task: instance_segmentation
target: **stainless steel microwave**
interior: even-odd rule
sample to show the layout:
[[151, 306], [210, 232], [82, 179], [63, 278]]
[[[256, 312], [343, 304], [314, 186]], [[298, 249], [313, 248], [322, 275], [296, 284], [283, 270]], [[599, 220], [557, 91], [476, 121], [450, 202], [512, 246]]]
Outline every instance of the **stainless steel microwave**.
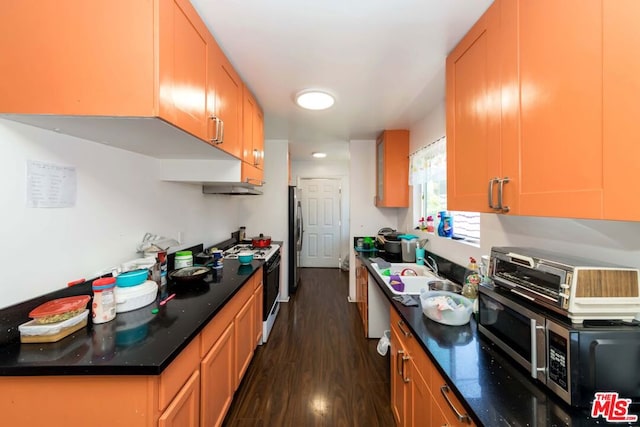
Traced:
[[587, 407], [593, 401], [596, 392], [618, 392], [621, 397], [637, 400], [640, 396], [640, 370], [638, 366], [640, 359], [640, 326], [629, 322], [596, 320], [586, 321], [580, 325], [573, 324], [559, 316], [544, 311], [534, 304], [527, 304], [526, 300], [519, 301], [508, 290], [499, 288], [491, 289], [481, 286], [479, 296], [478, 330], [517, 363], [526, 369], [530, 376], [543, 384], [563, 400], [572, 406]]

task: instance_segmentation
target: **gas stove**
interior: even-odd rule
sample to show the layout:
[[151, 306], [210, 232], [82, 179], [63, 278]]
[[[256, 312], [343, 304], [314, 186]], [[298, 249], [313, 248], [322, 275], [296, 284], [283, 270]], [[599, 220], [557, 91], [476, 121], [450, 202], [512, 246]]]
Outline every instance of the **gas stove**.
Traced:
[[255, 247], [250, 244], [238, 244], [224, 251], [223, 256], [224, 259], [238, 259], [238, 253], [244, 251], [249, 251], [253, 253], [254, 259], [261, 260], [268, 260], [279, 251], [280, 246], [277, 244], [271, 244], [270, 246], [261, 248]]

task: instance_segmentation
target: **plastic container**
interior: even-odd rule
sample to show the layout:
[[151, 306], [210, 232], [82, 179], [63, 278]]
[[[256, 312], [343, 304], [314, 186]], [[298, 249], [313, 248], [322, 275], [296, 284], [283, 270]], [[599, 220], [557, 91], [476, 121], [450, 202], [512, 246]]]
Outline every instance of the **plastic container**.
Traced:
[[[422, 290], [420, 297], [423, 313], [430, 319], [442, 324], [454, 326], [464, 325], [468, 323], [473, 312], [473, 301], [461, 295], [452, 292], [444, 291], [430, 291]], [[454, 309], [442, 309], [438, 303], [442, 300], [436, 297], [449, 297], [458, 307]]]
[[416, 263], [419, 265], [424, 265], [425, 263], [425, 254], [426, 250], [423, 248], [416, 248]]
[[193, 266], [193, 256], [192, 251], [178, 251], [175, 255], [175, 260], [174, 264], [176, 269]]
[[426, 231], [429, 232], [434, 232], [435, 229], [434, 224], [433, 216], [428, 216], [426, 222]]
[[109, 277], [95, 280], [92, 285], [94, 296], [92, 306], [92, 322], [95, 324], [105, 323], [114, 319], [116, 315], [116, 304], [114, 291], [116, 284], [116, 279], [112, 277]]
[[253, 253], [251, 252], [239, 252], [238, 255], [238, 259], [240, 263], [244, 265], [249, 264], [253, 261]]
[[401, 236], [402, 258], [403, 262], [410, 262], [412, 263], [416, 261], [416, 251], [417, 237], [411, 238], [406, 238]]
[[146, 281], [149, 273], [148, 269], [140, 269], [119, 274], [115, 280], [115, 285], [119, 287], [130, 287], [139, 285]]
[[60, 322], [73, 317], [81, 313], [85, 308], [91, 297], [87, 295], [81, 295], [70, 297], [62, 298], [51, 300], [37, 307], [30, 312], [29, 315], [37, 324], [47, 324]]
[[89, 310], [85, 309], [78, 314], [66, 320], [60, 322], [49, 324], [38, 324], [34, 319], [18, 326], [21, 336], [48, 336], [57, 334], [65, 329], [76, 325], [87, 319]]
[[149, 280], [135, 287], [116, 288], [115, 295], [116, 308], [115, 309], [117, 313], [132, 311], [150, 304], [156, 299], [158, 288], [157, 284], [153, 281]]

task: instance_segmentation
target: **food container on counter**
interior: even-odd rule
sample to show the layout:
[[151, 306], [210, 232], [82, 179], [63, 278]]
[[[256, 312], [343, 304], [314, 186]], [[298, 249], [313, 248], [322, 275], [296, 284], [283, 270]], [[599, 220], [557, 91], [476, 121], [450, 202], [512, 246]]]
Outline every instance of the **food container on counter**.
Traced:
[[158, 285], [153, 281], [149, 280], [142, 283], [141, 285], [133, 287], [116, 288], [115, 292], [116, 310], [117, 313], [121, 313], [131, 311], [143, 307], [152, 303], [156, 298], [158, 290]]
[[51, 300], [37, 307], [30, 312], [29, 315], [37, 324], [47, 324], [60, 322], [71, 318], [81, 313], [85, 308], [91, 297], [87, 295], [78, 295], [80, 296], [75, 296]]
[[471, 315], [473, 311], [473, 302], [461, 295], [452, 292], [444, 291], [427, 291], [423, 289], [420, 296], [421, 304], [424, 314], [430, 319], [442, 324], [455, 326], [467, 324], [470, 320]]
[[19, 330], [22, 343], [33, 343], [56, 342], [69, 335], [81, 329], [87, 325], [89, 310], [83, 309], [79, 314], [62, 321], [54, 323], [43, 324], [39, 324], [36, 320], [32, 320], [23, 324], [19, 325], [18, 330]]
[[139, 269], [119, 274], [116, 279], [115, 285], [118, 287], [130, 287], [139, 285], [146, 281], [148, 277], [149, 273], [148, 269]]
[[92, 284], [92, 288], [94, 295], [92, 306], [92, 322], [95, 324], [105, 323], [114, 319], [116, 315], [116, 303], [114, 291], [116, 279], [112, 277], [108, 277], [95, 280]]
[[253, 260], [253, 253], [249, 251], [243, 251], [238, 253], [238, 260], [240, 264], [245, 265], [250, 264]]
[[175, 255], [174, 265], [175, 269], [181, 269], [179, 268], [189, 267], [193, 266], [193, 256], [192, 251], [178, 251]]

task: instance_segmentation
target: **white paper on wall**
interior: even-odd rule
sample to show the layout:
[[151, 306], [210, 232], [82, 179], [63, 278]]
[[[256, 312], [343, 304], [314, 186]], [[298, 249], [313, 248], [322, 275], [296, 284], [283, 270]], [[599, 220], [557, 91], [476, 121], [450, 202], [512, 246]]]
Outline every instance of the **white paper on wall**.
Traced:
[[39, 161], [27, 160], [27, 207], [38, 208], [62, 208], [75, 206], [77, 190], [77, 177], [75, 167], [59, 165]]

